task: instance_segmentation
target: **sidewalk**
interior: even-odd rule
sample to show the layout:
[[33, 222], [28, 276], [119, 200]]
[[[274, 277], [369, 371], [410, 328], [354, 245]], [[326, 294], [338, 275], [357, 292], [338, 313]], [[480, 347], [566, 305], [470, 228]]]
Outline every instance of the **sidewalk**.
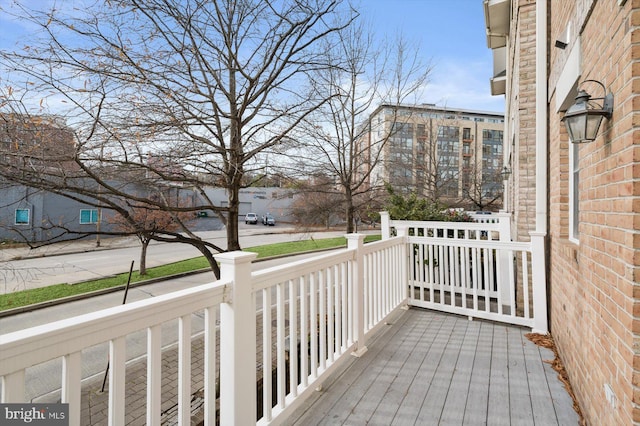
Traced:
[[139, 246], [141, 242], [135, 237], [115, 237], [111, 238], [101, 238], [99, 246], [95, 239], [60, 242], [36, 248], [31, 248], [25, 245], [15, 245], [5, 248], [0, 248], [0, 261], [10, 261], [53, 256], [65, 254], [88, 252]]
[[[90, 252], [123, 248], [140, 247], [141, 243], [135, 236], [124, 237], [100, 238], [99, 243], [95, 238], [80, 240], [60, 242], [32, 249], [25, 245], [3, 248], [0, 244], [0, 262], [54, 256], [66, 254]], [[257, 235], [282, 234], [309, 234], [309, 236], [320, 235], [324, 238], [328, 238], [332, 236], [343, 236], [347, 233], [341, 229], [301, 229], [291, 226], [267, 227], [241, 224], [238, 231], [240, 239]], [[219, 245], [226, 247], [226, 232], [224, 228], [220, 230], [196, 232], [203, 240], [225, 242]], [[379, 229], [374, 228], [360, 231], [364, 233], [380, 233]], [[163, 244], [173, 244], [171, 243], [159, 243]]]

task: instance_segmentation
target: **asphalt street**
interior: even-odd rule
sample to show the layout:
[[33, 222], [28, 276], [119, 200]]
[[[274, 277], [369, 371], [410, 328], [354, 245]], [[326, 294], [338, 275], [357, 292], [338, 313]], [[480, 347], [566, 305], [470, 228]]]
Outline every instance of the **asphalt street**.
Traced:
[[[26, 247], [0, 250], [0, 294], [64, 283], [72, 284], [89, 280], [106, 277], [120, 273], [128, 272], [132, 261], [136, 270], [139, 263], [141, 245], [136, 238], [122, 238], [106, 239], [102, 238], [100, 247], [96, 247], [96, 240], [89, 240], [61, 243], [32, 250]], [[345, 235], [343, 231], [321, 232], [301, 232], [291, 227], [279, 225], [268, 227], [261, 225], [247, 225], [240, 223], [239, 227], [240, 243], [243, 248], [287, 241], [305, 240], [311, 238], [326, 238]], [[152, 267], [200, 256], [200, 252], [192, 246], [185, 244], [152, 242], [149, 246], [146, 259], [147, 267]], [[226, 248], [226, 230], [197, 232], [202, 238], [222, 248]]]

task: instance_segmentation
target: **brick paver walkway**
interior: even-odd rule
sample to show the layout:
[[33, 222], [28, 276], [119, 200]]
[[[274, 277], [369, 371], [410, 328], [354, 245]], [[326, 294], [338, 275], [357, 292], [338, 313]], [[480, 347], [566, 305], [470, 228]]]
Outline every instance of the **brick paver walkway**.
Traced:
[[[127, 426], [144, 426], [146, 422], [146, 358], [127, 365], [126, 376], [127, 380], [126, 391], [126, 407], [125, 418]], [[81, 425], [101, 426], [108, 424], [108, 381], [105, 392], [101, 392], [103, 377], [96, 377], [83, 383], [82, 398], [82, 414]], [[177, 381], [178, 354], [177, 345], [163, 351], [162, 368], [162, 423], [166, 425], [176, 424], [173, 417], [177, 415]], [[203, 368], [204, 342], [202, 336], [192, 340], [192, 392], [194, 396], [192, 402], [193, 413], [192, 424], [198, 424], [201, 417], [198, 401], [198, 395], [203, 386]]]

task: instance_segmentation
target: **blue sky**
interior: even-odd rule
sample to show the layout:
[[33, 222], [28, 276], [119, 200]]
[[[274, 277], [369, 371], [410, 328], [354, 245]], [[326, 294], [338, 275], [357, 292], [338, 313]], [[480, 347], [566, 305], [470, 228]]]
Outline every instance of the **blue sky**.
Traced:
[[[504, 96], [491, 96], [489, 83], [492, 73], [492, 52], [486, 45], [486, 41], [482, 0], [360, 0], [360, 9], [363, 15], [372, 22], [379, 36], [393, 37], [400, 31], [408, 40], [419, 43], [424, 62], [431, 62], [434, 68], [430, 76], [430, 82], [423, 94], [421, 101], [450, 107], [499, 112], [504, 112]], [[26, 32], [24, 27], [6, 21], [5, 16], [0, 16], [0, 47], [17, 34]], [[14, 0], [0, 0], [0, 8], [16, 11], [11, 5]], [[27, 4], [47, 4], [51, 0], [37, 0], [37, 2], [27, 1]]]
[[484, 14], [482, 0], [362, 0], [361, 12], [372, 21], [378, 32], [388, 31], [392, 35], [399, 31], [408, 39], [418, 42], [425, 62], [430, 60], [434, 68], [431, 74], [430, 82], [423, 95], [423, 102], [459, 108], [498, 112], [504, 112], [504, 96], [491, 96], [489, 81], [493, 72], [492, 54], [486, 43]]

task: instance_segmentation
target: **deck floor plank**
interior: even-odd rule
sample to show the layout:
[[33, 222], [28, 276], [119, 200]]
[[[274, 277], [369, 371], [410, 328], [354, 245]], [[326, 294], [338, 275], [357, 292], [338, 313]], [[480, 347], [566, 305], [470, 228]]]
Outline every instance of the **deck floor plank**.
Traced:
[[440, 424], [445, 425], [458, 425], [463, 423], [466, 402], [469, 397], [470, 382], [477, 349], [479, 334], [481, 323], [468, 321], [462, 346], [460, 350], [443, 409]]
[[[526, 366], [528, 385], [529, 383], [530, 396], [534, 422], [536, 424], [552, 424], [558, 421], [555, 411], [548, 408], [553, 406], [548, 380], [544, 370], [544, 361], [539, 347], [532, 345], [524, 345], [524, 351]], [[553, 360], [553, 354], [550, 350], [551, 356]]]
[[543, 361], [552, 361], [554, 357], [553, 351], [545, 348], [539, 348], [543, 362], [542, 364], [549, 388], [550, 395], [559, 425], [573, 425], [578, 424], [579, 418], [575, 410], [560, 409], [564, 407], [573, 407], [573, 401], [563, 384], [558, 378], [558, 374], [552, 367], [550, 363]]
[[455, 317], [453, 330], [445, 344], [445, 349], [439, 363], [436, 366], [436, 371], [432, 382], [423, 404], [420, 410], [417, 421], [418, 424], [441, 424], [445, 403], [453, 378], [459, 355], [460, 354], [466, 330], [467, 320], [460, 317]]
[[418, 373], [408, 389], [405, 397], [399, 407], [397, 415], [393, 421], [402, 424], [415, 424], [419, 415], [419, 411], [422, 406], [431, 387], [434, 383], [434, 377], [437, 371], [437, 367], [440, 363], [443, 357], [446, 347], [446, 341], [452, 333], [454, 329], [454, 322], [448, 320], [444, 317], [433, 323], [439, 325], [433, 334], [429, 333], [427, 341], [430, 345], [429, 349], [425, 352], [421, 367]]
[[389, 387], [383, 404], [379, 404], [375, 411], [369, 420], [370, 424], [396, 424], [401, 420], [396, 418], [403, 400], [407, 395], [412, 384], [416, 378], [425, 359], [425, 354], [429, 351], [434, 335], [428, 335], [433, 328], [430, 323], [418, 322], [414, 326], [412, 334], [417, 339], [414, 343], [411, 352], [395, 378]]
[[534, 423], [529, 385], [525, 363], [524, 350], [525, 342], [523, 341], [524, 337], [521, 329], [505, 327], [507, 334], [507, 343], [508, 347], [507, 351], [509, 370], [509, 383], [510, 415], [512, 424], [525, 425], [533, 425]]
[[[359, 377], [367, 372], [370, 364], [375, 361], [377, 354], [383, 350], [393, 338], [395, 334], [402, 331], [410, 316], [403, 315], [384, 333], [376, 337], [375, 345], [370, 345], [364, 357], [358, 358], [353, 358], [345, 370], [335, 375], [323, 384], [323, 390], [318, 392], [303, 405], [302, 417], [293, 416], [284, 423], [287, 424], [314, 425], [325, 424], [337, 424], [339, 415], [334, 406], [347, 394], [352, 393], [351, 386]], [[304, 407], [308, 406], [313, 405], [313, 412], [306, 411]], [[347, 413], [342, 416], [346, 417]]]
[[510, 412], [509, 381], [509, 369], [507, 351], [507, 327], [497, 324], [494, 328], [493, 339], [491, 349], [491, 362], [488, 387], [489, 394], [487, 418], [496, 426], [511, 424]]
[[578, 418], [572, 406], [572, 401], [556, 374], [544, 360], [553, 358], [553, 353], [530, 342], [524, 335], [529, 331], [523, 328], [479, 320], [470, 321], [465, 317], [413, 308], [399, 315], [395, 322], [368, 342], [368, 352], [349, 363], [346, 368], [325, 382], [325, 388], [296, 411], [285, 423], [289, 425], [417, 425], [422, 424], [463, 425], [578, 425]]
[[491, 354], [494, 325], [484, 322], [476, 322], [481, 325], [478, 334], [478, 340], [470, 382], [469, 390], [464, 411], [463, 425], [486, 424], [482, 421], [487, 418], [488, 402], [488, 380], [491, 370]]

